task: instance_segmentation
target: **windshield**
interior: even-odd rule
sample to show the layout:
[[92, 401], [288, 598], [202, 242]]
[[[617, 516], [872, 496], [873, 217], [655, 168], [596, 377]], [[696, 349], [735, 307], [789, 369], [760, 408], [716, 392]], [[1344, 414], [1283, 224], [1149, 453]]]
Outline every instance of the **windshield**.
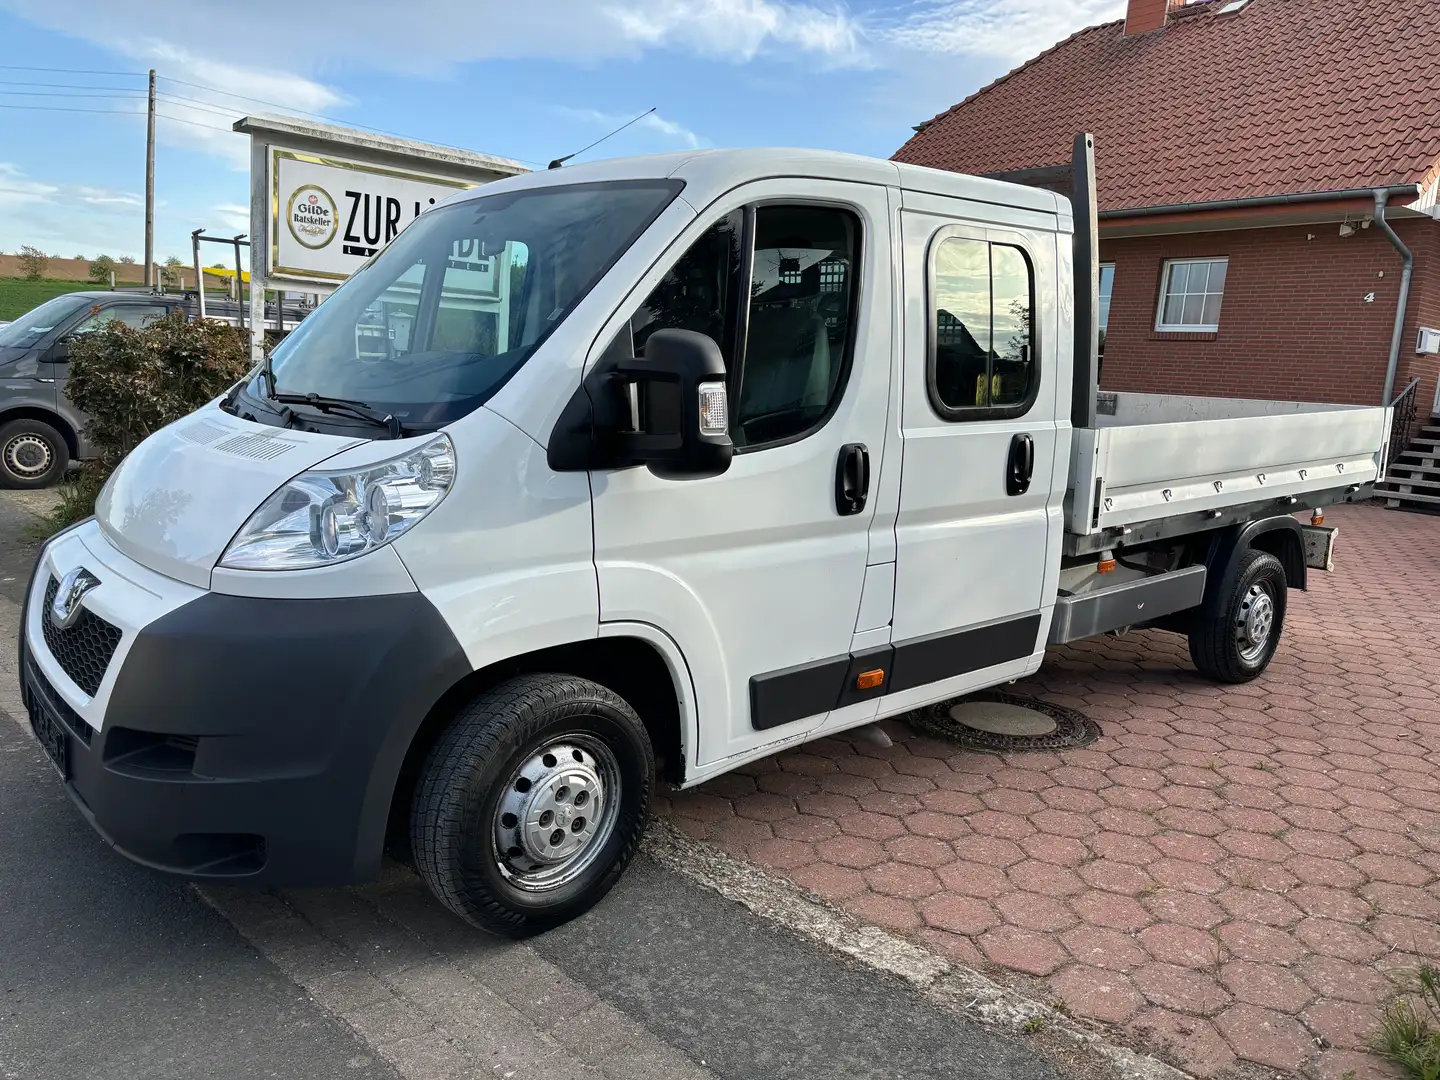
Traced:
[[[411, 427], [443, 425], [471, 411], [496, 393], [679, 191], [678, 182], [645, 181], [589, 184], [505, 192], [427, 211], [415, 220], [374, 261], [355, 274], [275, 349], [272, 359], [276, 387], [281, 394], [310, 394], [361, 401]], [[249, 394], [262, 398], [264, 385], [252, 381]]]
[[34, 345], [58, 325], [82, 308], [94, 302], [92, 298], [83, 296], [63, 295], [45, 302], [7, 325], [0, 327], [0, 347], [10, 347], [27, 348]]

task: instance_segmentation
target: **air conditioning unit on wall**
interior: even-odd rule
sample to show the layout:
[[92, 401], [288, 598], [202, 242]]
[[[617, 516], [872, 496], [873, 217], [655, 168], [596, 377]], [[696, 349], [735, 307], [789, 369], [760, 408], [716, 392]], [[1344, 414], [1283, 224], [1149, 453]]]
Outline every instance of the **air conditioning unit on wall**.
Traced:
[[1417, 354], [1440, 354], [1440, 330], [1430, 328], [1420, 327], [1415, 350]]

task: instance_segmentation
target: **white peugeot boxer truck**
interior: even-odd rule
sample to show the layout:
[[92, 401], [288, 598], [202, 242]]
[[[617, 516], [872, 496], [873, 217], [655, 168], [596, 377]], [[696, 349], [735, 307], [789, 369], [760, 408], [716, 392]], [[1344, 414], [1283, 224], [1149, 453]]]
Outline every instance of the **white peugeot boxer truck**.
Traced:
[[1384, 468], [1387, 409], [1096, 393], [1096, 256], [1092, 148], [1079, 138], [1073, 199], [1042, 189], [836, 153], [781, 150], [706, 151], [621, 160], [518, 176], [460, 194], [421, 216], [222, 398], [147, 438], [114, 472], [91, 519], [56, 536], [41, 551], [25, 607], [19, 666], [32, 725], [80, 812], [126, 857], [197, 881], [330, 886], [376, 877], [386, 848], [412, 861], [443, 903], [479, 927], [515, 937], [541, 931], [587, 910], [615, 883], [638, 847], [656, 777], [685, 788], [778, 750], [1034, 673], [1048, 645], [1140, 625], [1186, 634], [1198, 669], [1221, 682], [1252, 679], [1267, 668], [1308, 565], [1328, 567], [1333, 532], [1300, 526], [1293, 513], [1365, 496]]

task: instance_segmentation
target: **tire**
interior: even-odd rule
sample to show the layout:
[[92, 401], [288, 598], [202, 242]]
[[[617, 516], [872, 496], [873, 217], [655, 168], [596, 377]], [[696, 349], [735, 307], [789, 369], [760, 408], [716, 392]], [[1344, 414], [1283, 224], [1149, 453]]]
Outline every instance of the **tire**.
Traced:
[[0, 487], [15, 489], [37, 489], [47, 487], [59, 480], [69, 463], [69, 449], [64, 437], [52, 426], [42, 421], [26, 418], [0, 424]]
[[[452, 721], [427, 756], [411, 805], [410, 836], [416, 868], [441, 903], [474, 926], [501, 936], [519, 938], [542, 932], [586, 912], [609, 892], [632, 859], [647, 821], [656, 763], [648, 734], [635, 709], [611, 691], [589, 680], [564, 674], [519, 676], [479, 695]], [[598, 806], [598, 812], [586, 817], [584, 810]]]
[[1222, 683], [1242, 683], [1258, 677], [1270, 664], [1282, 635], [1288, 587], [1283, 567], [1275, 555], [1250, 548], [1240, 557], [1233, 585], [1225, 598], [1220, 616], [1196, 621], [1189, 634], [1190, 653], [1198, 671], [1209, 678]]

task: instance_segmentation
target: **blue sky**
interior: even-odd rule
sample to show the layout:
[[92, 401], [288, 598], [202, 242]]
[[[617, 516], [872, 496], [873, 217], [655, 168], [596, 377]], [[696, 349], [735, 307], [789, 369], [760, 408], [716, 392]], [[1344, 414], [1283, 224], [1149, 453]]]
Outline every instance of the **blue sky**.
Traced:
[[177, 254], [188, 262], [190, 230], [246, 232], [247, 140], [228, 130], [232, 120], [248, 112], [318, 114], [336, 121], [539, 164], [579, 148], [652, 105], [659, 111], [585, 156], [594, 158], [707, 146], [807, 145], [887, 156], [924, 120], [1076, 29], [1123, 13], [1123, 0], [531, 0], [311, 0], [304, 4], [274, 0], [0, 0], [0, 251], [31, 243], [57, 255], [143, 254], [144, 72], [152, 66], [161, 75], [156, 179], [156, 258]]

